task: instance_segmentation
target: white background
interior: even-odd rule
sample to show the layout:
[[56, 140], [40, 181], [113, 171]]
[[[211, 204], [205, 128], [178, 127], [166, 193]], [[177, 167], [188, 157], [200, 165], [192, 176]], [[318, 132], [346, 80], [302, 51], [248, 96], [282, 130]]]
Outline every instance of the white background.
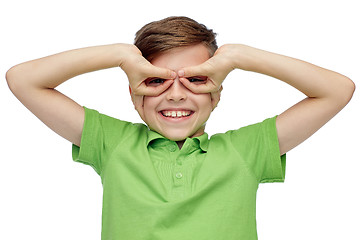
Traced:
[[[105, 1], [86, 1], [64, 0], [60, 1], [20, 0], [1, 2], [0, 87], [1, 108], [0, 127], [0, 239], [53, 239], [100, 239], [101, 228], [102, 188], [100, 177], [89, 167], [72, 161], [70, 143], [55, 134], [26, 109], [11, 93], [5, 81], [5, 73], [12, 66], [21, 62], [76, 48], [120, 42], [132, 43], [136, 31], [146, 23], [174, 15], [187, 15], [215, 30], [218, 34], [218, 44], [240, 43], [298, 58], [341, 73], [349, 77], [359, 86], [359, 57], [360, 51], [359, 26], [360, 20], [357, 1], [317, 1], [313, 0], [289, 1], [231, 1], [223, 0], [212, 3], [208, 1]], [[360, 239], [359, 174], [360, 166], [359, 147], [359, 111], [360, 107], [359, 92], [355, 92], [353, 99], [339, 114], [307, 141], [288, 153], [285, 183], [261, 184], [258, 192], [257, 211], [258, 234], [260, 240], [335, 239]], [[210, 135], [257, 122], [280, 113], [304, 98], [303, 94], [278, 80], [263, 75], [237, 70], [231, 73], [225, 81], [221, 102], [208, 122], [207, 131]], [[126, 75], [119, 69], [108, 69], [80, 76], [61, 85], [57, 89], [81, 104], [120, 119], [136, 122], [140, 121], [130, 100]]]

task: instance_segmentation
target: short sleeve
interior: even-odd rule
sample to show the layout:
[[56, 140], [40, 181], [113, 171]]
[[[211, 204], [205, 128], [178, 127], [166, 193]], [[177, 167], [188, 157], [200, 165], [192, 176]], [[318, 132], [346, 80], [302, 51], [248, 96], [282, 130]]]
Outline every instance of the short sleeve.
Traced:
[[246, 162], [247, 165], [260, 183], [277, 182], [284, 182], [285, 178], [286, 154], [280, 156], [280, 151], [276, 125], [276, 115], [275, 117], [267, 119], [260, 123], [255, 124], [232, 131], [227, 132], [229, 133], [231, 142], [240, 155], [241, 159]]
[[143, 128], [141, 124], [135, 124], [117, 119], [100, 113], [97, 111], [84, 107], [85, 112], [85, 116], [82, 133], [80, 147], [73, 144], [72, 147], [72, 157], [74, 161], [89, 165], [100, 175], [106, 163], [108, 157], [114, 149], [120, 145], [131, 135]]
[[100, 176], [101, 169], [101, 165], [102, 153], [104, 142], [104, 136], [102, 127], [100, 121], [100, 117], [99, 113], [95, 110], [89, 109], [84, 106], [85, 113], [85, 117], [84, 122], [81, 139], [80, 147], [73, 144], [72, 147], [72, 157], [74, 161], [82, 163], [89, 165], [94, 168], [94, 169]]

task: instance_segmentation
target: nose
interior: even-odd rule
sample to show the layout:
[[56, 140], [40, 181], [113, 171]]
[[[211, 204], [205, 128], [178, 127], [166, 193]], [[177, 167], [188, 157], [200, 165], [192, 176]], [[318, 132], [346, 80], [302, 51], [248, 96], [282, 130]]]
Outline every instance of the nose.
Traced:
[[178, 78], [176, 78], [173, 83], [166, 91], [167, 96], [167, 100], [177, 102], [183, 101], [187, 99], [187, 88], [182, 84]]

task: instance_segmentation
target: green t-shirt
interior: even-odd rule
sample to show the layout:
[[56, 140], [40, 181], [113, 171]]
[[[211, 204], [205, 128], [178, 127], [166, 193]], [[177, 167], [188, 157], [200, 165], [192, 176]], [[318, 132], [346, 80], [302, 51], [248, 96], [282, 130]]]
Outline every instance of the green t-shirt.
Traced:
[[199, 137], [187, 138], [180, 151], [176, 143], [151, 130], [144, 124], [134, 124], [110, 117], [84, 107], [85, 111], [85, 119], [80, 147], [73, 145], [73, 160], [91, 165], [101, 177], [103, 189], [102, 240], [210, 240], [215, 239], [238, 240], [257, 240], [256, 221], [256, 194], [259, 183], [284, 181], [286, 155], [280, 156], [275, 120], [276, 116], [259, 123], [221, 134], [216, 134], [209, 139], [206, 133]]

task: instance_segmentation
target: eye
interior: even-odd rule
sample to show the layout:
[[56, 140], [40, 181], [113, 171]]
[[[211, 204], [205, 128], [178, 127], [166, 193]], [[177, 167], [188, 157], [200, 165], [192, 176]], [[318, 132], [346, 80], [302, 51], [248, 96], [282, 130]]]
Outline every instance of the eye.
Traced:
[[196, 84], [204, 84], [206, 82], [207, 78], [206, 76], [193, 76], [195, 77], [191, 77], [187, 78], [189, 82]]
[[160, 85], [164, 83], [165, 81], [165, 79], [157, 78], [149, 78], [145, 80], [146, 85], [148, 86], [155, 87]]

